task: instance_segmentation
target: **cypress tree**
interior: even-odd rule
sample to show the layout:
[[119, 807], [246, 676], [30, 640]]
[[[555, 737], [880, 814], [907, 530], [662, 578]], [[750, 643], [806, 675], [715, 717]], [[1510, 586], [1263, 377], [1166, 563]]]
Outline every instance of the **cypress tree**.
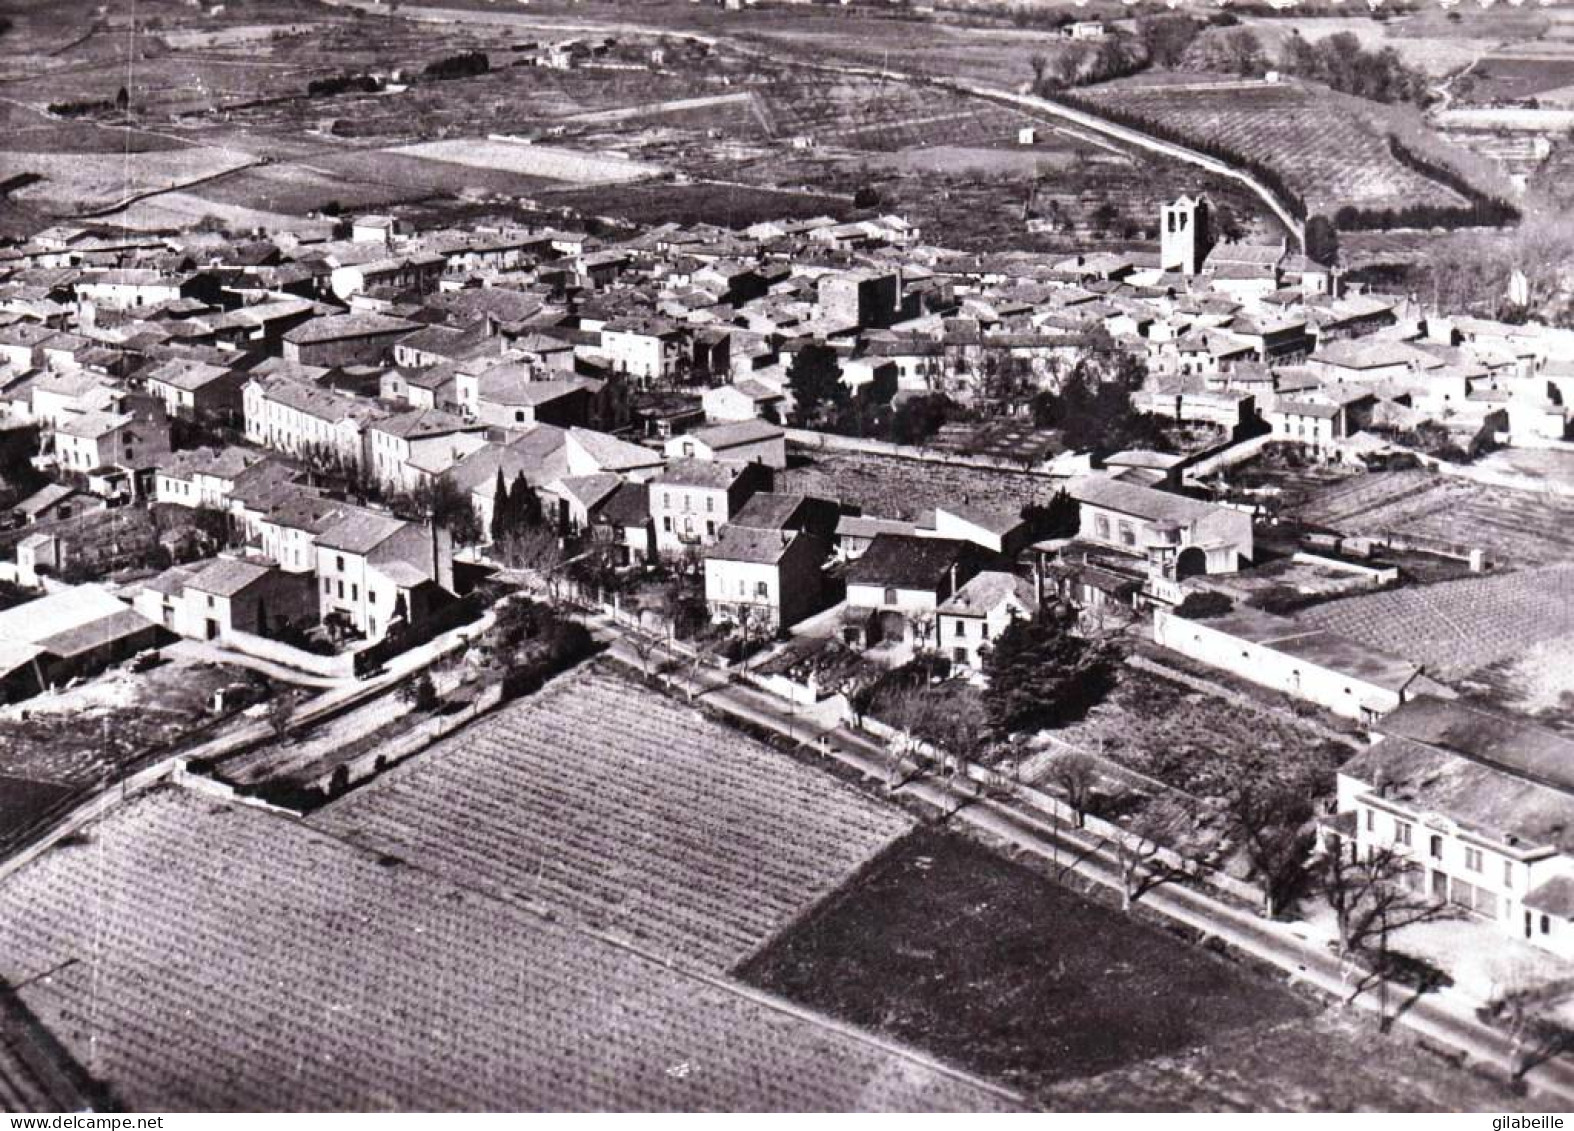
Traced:
[[496, 474], [493, 506], [489, 533], [493, 544], [500, 544], [510, 532], [511, 502], [505, 479], [500, 466]]

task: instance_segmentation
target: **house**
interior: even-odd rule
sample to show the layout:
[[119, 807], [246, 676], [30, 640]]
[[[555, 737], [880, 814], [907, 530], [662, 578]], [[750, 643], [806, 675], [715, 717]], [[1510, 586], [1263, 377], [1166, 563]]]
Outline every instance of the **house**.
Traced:
[[48, 523], [66, 520], [89, 511], [102, 509], [105, 505], [103, 500], [83, 493], [68, 485], [51, 483], [18, 502], [11, 509], [13, 513], [22, 515], [28, 524]]
[[1264, 415], [1275, 440], [1302, 445], [1318, 456], [1337, 454], [1338, 443], [1369, 425], [1376, 402], [1375, 395], [1363, 392], [1324, 399], [1277, 397], [1272, 408]]
[[773, 632], [789, 627], [818, 610], [822, 603], [822, 568], [831, 548], [823, 538], [806, 530], [727, 523], [704, 553], [704, 587], [707, 604], [714, 621], [735, 623], [747, 631]]
[[933, 528], [935, 536], [972, 542], [992, 552], [1013, 558], [1028, 546], [1030, 530], [1020, 511], [1007, 507], [990, 507], [966, 504], [936, 507]]
[[1423, 674], [1417, 664], [1335, 634], [1248, 607], [1238, 607], [1221, 616], [1188, 619], [1166, 609], [1154, 609], [1154, 642], [1199, 662], [1313, 704], [1344, 717], [1372, 724], [1421, 693], [1451, 697], [1452, 693]]
[[267, 637], [287, 625], [303, 627], [315, 624], [318, 618], [315, 579], [309, 574], [288, 572], [271, 563], [226, 556], [212, 560], [173, 567], [143, 583], [133, 598], [133, 607], [150, 620], [179, 635], [198, 640], [222, 640], [241, 633]]
[[771, 472], [761, 464], [739, 464], [689, 459], [671, 461], [662, 473], [649, 481], [650, 512], [654, 525], [657, 553], [664, 556], [681, 554], [687, 546], [707, 546], [715, 542], [719, 531], [755, 492], [770, 488]]
[[787, 465], [785, 431], [779, 426], [759, 419], [750, 419], [709, 426], [666, 440], [665, 451], [668, 458], [761, 463], [773, 469], [785, 469]]
[[987, 565], [988, 554], [980, 548], [963, 540], [883, 533], [876, 535], [866, 550], [848, 566], [845, 577], [848, 625], [843, 629], [848, 644], [873, 644], [883, 640], [932, 642], [937, 609]]
[[701, 401], [706, 418], [712, 421], [739, 421], [780, 416], [785, 398], [783, 393], [758, 380], [746, 378], [733, 383], [721, 385], [708, 389], [702, 394]]
[[451, 539], [445, 530], [358, 508], [350, 508], [314, 539], [321, 619], [325, 624], [346, 626], [368, 639], [377, 640], [402, 627], [418, 626], [449, 601], [454, 589]]
[[1079, 539], [1146, 559], [1155, 570], [1174, 580], [1210, 573], [1234, 572], [1253, 557], [1252, 520], [1245, 512], [1107, 477], [1089, 476], [1074, 482], [1068, 492], [1079, 504]]
[[168, 415], [172, 417], [213, 420], [225, 423], [240, 423], [243, 413], [242, 388], [250, 378], [246, 372], [193, 360], [172, 357], [141, 375], [147, 391], [164, 403]]
[[612, 563], [618, 567], [640, 566], [656, 557], [654, 529], [651, 519], [649, 489], [643, 484], [623, 481], [616, 490], [590, 510], [590, 526], [594, 539], [612, 546]]
[[385, 364], [391, 361], [395, 343], [420, 327], [419, 323], [366, 311], [315, 318], [294, 327], [282, 335], [283, 357], [303, 365], [330, 367]]
[[371, 426], [390, 414], [374, 404], [287, 377], [253, 377], [243, 388], [245, 431], [248, 441], [296, 456], [316, 455], [336, 460], [348, 466], [365, 467], [369, 462], [367, 434]]
[[1520, 719], [1461, 702], [1420, 695], [1379, 722], [1380, 740], [1341, 766], [1337, 778], [1337, 817], [1323, 825], [1331, 849], [1363, 853], [1388, 848], [1409, 859], [1408, 883], [1478, 919], [1491, 921], [1498, 929], [1570, 960], [1574, 955], [1574, 741]]
[[362, 292], [381, 289], [425, 295], [435, 290], [446, 268], [447, 259], [441, 254], [419, 252], [389, 257], [335, 267], [330, 276], [330, 288], [339, 299], [346, 300]]
[[585, 378], [537, 380], [529, 367], [503, 365], [473, 375], [460, 371], [456, 376], [456, 394], [459, 404], [482, 423], [500, 427], [519, 428], [539, 424], [551, 424], [563, 428], [587, 425], [590, 421], [597, 388], [594, 382]]
[[683, 355], [684, 333], [675, 326], [658, 320], [623, 320], [611, 321], [600, 329], [600, 348], [615, 372], [629, 375], [646, 384], [663, 380], [676, 373]]
[[368, 428], [367, 436], [372, 475], [387, 489], [397, 492], [409, 492], [432, 480], [487, 443], [487, 427], [447, 412], [422, 409], [397, 414], [377, 421]]
[[161, 461], [155, 476], [154, 501], [191, 508], [209, 507], [228, 510], [231, 495], [248, 470], [269, 458], [249, 448], [233, 446], [221, 449], [197, 449], [174, 452]]
[[938, 607], [936, 615], [937, 645], [955, 666], [973, 671], [981, 671], [984, 651], [1016, 619], [1030, 619], [1036, 614], [1039, 603], [1032, 583], [1012, 573], [998, 570], [986, 570], [973, 577]]
[[77, 678], [85, 678], [159, 643], [161, 628], [100, 586], [91, 584], [67, 587], [0, 612], [0, 700], [12, 703]]
[[[95, 411], [66, 417], [58, 424], [54, 433], [56, 457], [61, 468], [83, 474], [102, 468], [122, 468], [133, 470], [153, 467], [169, 450], [169, 430], [166, 422], [145, 419], [132, 412], [118, 413]], [[151, 478], [146, 486], [153, 487]]]

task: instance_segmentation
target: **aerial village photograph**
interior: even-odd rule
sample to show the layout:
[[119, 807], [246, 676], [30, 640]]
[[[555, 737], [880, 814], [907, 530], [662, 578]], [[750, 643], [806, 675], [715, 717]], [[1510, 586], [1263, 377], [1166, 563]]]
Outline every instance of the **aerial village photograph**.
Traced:
[[0, 0], [0, 1111], [12, 1113], [487, 1112], [1496, 1113], [1500, 1125], [1574, 1107], [1574, 4], [1553, 0]]

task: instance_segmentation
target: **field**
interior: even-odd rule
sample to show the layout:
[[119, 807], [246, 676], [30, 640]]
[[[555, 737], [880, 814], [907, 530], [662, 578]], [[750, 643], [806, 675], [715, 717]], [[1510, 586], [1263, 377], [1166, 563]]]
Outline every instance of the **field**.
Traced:
[[1346, 1021], [1323, 1017], [1278, 985], [1093, 902], [950, 833], [926, 829], [911, 834], [870, 870], [739, 972], [752, 983], [930, 1050], [1014, 1085], [1052, 1109], [1199, 1110], [1488, 1109], [1509, 1101], [1499, 1090]]
[[1231, 1030], [1207, 1045], [1087, 1079], [1059, 1083], [1039, 1098], [1051, 1111], [1265, 1111], [1284, 1112], [1408, 1110], [1448, 1112], [1512, 1110], [1527, 1103], [1467, 1070], [1448, 1064], [1392, 1035], [1379, 1039], [1357, 1019], [1330, 1010], [1311, 1018]]
[[248, 155], [219, 149], [189, 148], [176, 150], [124, 154], [102, 153], [34, 153], [6, 155], [6, 163], [18, 173], [34, 173], [43, 179], [14, 192], [15, 199], [64, 213], [108, 205], [136, 194], [170, 187], [240, 167], [252, 160]]
[[1487, 485], [1468, 480], [1419, 472], [1394, 472], [1359, 475], [1314, 495], [1299, 512], [1303, 519], [1351, 534], [1379, 535], [1392, 534], [1461, 550], [1482, 548], [1495, 568], [1506, 569], [1565, 561], [1574, 555], [1574, 498]]
[[1492, 105], [1535, 99], [1539, 102], [1548, 103], [1547, 94], [1554, 94], [1553, 103], [1566, 100], [1568, 87], [1574, 86], [1574, 54], [1538, 56], [1516, 55], [1484, 57], [1470, 72], [1459, 102], [1465, 105]]
[[910, 825], [906, 817], [706, 719], [696, 711], [596, 670], [564, 677], [530, 700], [513, 705], [314, 815], [311, 823], [336, 836], [505, 899], [526, 901], [704, 968], [722, 970], [741, 960]]
[[593, 153], [551, 147], [473, 138], [467, 139], [427, 142], [395, 149], [394, 153], [484, 169], [493, 169], [549, 180], [588, 183], [629, 181], [651, 176], [661, 171], [659, 167], [607, 154]]
[[84, 1066], [129, 1108], [141, 1110], [703, 1110], [990, 1109], [1011, 1105], [1008, 1098], [917, 1056], [823, 1023], [719, 980], [689, 976], [635, 951], [414, 868], [380, 860], [299, 822], [165, 788], [124, 805], [86, 831], [85, 844], [57, 848], [0, 884], [0, 978], [17, 985], [26, 1004]]
[[1060, 488], [1060, 482], [1041, 475], [927, 462], [859, 452], [794, 452], [808, 461], [779, 474], [778, 490], [838, 499], [868, 516], [915, 520], [938, 506], [975, 504], [989, 506], [1008, 500], [1018, 507], [1031, 501], [1048, 502]]
[[1396, 162], [1383, 133], [1324, 93], [1293, 81], [1270, 84], [1219, 80], [1200, 75], [1195, 85], [1153, 84], [1144, 75], [1080, 89], [1080, 97], [1171, 128], [1187, 139], [1220, 144], [1275, 169], [1306, 202], [1310, 212], [1331, 214], [1344, 205], [1382, 209], [1423, 202], [1453, 207], [1465, 203], [1458, 194]]
[[829, 216], [840, 219], [850, 212], [850, 201], [844, 197], [730, 184], [661, 182], [549, 191], [536, 195], [542, 204], [575, 209], [582, 214], [651, 225], [667, 223], [693, 224], [704, 223], [740, 229], [764, 221]]
[[1560, 565], [1387, 591], [1323, 603], [1301, 611], [1296, 619], [1398, 655], [1425, 667], [1428, 675], [1446, 682], [1462, 677], [1474, 669], [1518, 655], [1539, 642], [1574, 635], [1574, 566]]

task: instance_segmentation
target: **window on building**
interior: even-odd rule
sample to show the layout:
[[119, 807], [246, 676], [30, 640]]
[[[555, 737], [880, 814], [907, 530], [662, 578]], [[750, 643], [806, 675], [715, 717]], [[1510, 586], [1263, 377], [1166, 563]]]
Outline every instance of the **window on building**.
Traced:
[[1429, 842], [1429, 855], [1434, 859], [1441, 860], [1443, 853], [1443, 838], [1439, 835], [1431, 835]]
[[889, 605], [895, 605], [898, 603], [897, 590], [893, 588], [886, 588], [884, 592], [884, 604]]
[[1412, 845], [1412, 827], [1408, 822], [1396, 821], [1396, 830], [1395, 839], [1396, 843], [1408, 846]]
[[1135, 546], [1135, 532], [1131, 525], [1123, 522], [1120, 526], [1120, 540], [1123, 545], [1128, 546]]
[[764, 581], [756, 582], [756, 597], [765, 598], [769, 597], [768, 583]]
[[955, 624], [954, 636], [960, 638], [966, 636], [965, 621], [958, 619]]
[[331, 594], [332, 583], [330, 579], [324, 577], [323, 582], [323, 590], [325, 594]]
[[662, 494], [662, 504], [664, 508], [670, 508], [671, 504], [670, 493], [664, 491]]
[[1503, 885], [1506, 889], [1514, 887], [1513, 880], [1513, 868], [1512, 861], [1505, 860], [1503, 863]]
[[345, 569], [344, 559], [342, 555], [336, 555], [336, 569], [341, 572]]
[[344, 583], [341, 578], [337, 583], [337, 596], [342, 599], [344, 596]]
[[716, 527], [714, 521], [706, 520], [706, 531], [708, 537], [714, 537], [716, 532]]
[[351, 600], [358, 600], [358, 587], [355, 583], [350, 586], [350, 594]]
[[1099, 515], [1095, 517], [1095, 530], [1098, 537], [1106, 540], [1110, 538], [1110, 525], [1108, 517], [1103, 515]]
[[1481, 872], [1483, 868], [1483, 854], [1480, 849], [1466, 847], [1464, 851], [1466, 869], [1475, 872]]
[[714, 506], [715, 500], [713, 496], [706, 496], [706, 512], [714, 512]]
[[1548, 915], [1542, 914], [1540, 917], [1540, 933], [1544, 935], [1550, 934], [1550, 920]]
[[663, 527], [664, 531], [669, 532], [673, 531], [672, 517], [670, 516], [663, 516]]

